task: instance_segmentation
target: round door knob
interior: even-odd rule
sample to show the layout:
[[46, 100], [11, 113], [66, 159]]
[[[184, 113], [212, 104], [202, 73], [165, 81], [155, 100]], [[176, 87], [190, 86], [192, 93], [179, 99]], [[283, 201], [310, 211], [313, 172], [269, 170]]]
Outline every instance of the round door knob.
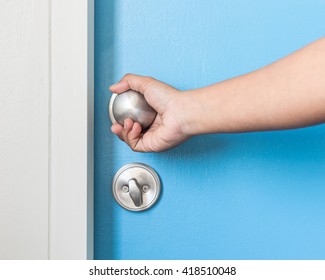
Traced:
[[112, 123], [118, 123], [124, 126], [124, 119], [131, 118], [132, 120], [141, 124], [143, 130], [147, 129], [152, 123], [155, 118], [157, 113], [146, 101], [144, 97], [140, 92], [129, 90], [125, 92], [120, 94], [113, 94], [110, 100], [109, 107], [109, 115]]

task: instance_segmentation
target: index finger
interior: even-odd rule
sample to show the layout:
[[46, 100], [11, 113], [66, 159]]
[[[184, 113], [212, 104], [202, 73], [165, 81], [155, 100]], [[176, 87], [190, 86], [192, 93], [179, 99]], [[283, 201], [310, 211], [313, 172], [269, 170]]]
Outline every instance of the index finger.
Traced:
[[130, 89], [137, 91], [143, 94], [144, 94], [147, 88], [148, 84], [154, 80], [153, 78], [149, 77], [132, 74], [126, 74], [120, 81], [115, 84], [110, 86], [109, 88], [112, 92], [117, 93], [117, 94], [122, 93]]

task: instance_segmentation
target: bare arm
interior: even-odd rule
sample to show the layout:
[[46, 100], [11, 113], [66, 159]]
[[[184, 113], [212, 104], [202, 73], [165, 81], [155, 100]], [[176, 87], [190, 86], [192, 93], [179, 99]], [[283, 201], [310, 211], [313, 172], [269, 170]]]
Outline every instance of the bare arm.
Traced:
[[[191, 105], [192, 109], [199, 113], [205, 125], [200, 127], [193, 114], [185, 116], [192, 120], [188, 131], [195, 133], [226, 132], [239, 132], [294, 128], [325, 122], [325, 39], [321, 39], [290, 55], [274, 63], [254, 72], [207, 87], [189, 92], [189, 97], [197, 102], [199, 106]], [[203, 106], [208, 110], [202, 110]]]
[[129, 144], [132, 149], [138, 151], [161, 151], [176, 145], [194, 135], [208, 133], [241, 132], [286, 129], [308, 126], [325, 122], [325, 39], [323, 38], [284, 58], [272, 64], [251, 73], [228, 80], [206, 87], [189, 91], [179, 91], [165, 84], [151, 78], [132, 75], [127, 75], [118, 83], [110, 88], [114, 92], [120, 93], [130, 88], [142, 92], [147, 100], [158, 112], [157, 118], [148, 132], [142, 135], [140, 124], [134, 124], [132, 120], [127, 120], [123, 127], [119, 125], [114, 125], [111, 130]]

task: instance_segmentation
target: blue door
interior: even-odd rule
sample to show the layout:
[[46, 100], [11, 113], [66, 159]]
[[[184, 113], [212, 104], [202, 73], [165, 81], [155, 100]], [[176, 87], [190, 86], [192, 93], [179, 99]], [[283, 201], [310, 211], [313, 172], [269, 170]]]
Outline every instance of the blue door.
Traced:
[[[95, 259], [325, 259], [325, 126], [321, 125], [309, 128], [286, 131], [240, 134], [226, 134], [198, 136], [171, 150], [160, 153], [135, 153], [110, 132], [110, 122], [107, 110], [110, 94], [108, 86], [118, 81], [126, 72], [152, 76], [181, 89], [197, 88], [249, 72], [272, 62], [323, 36], [325, 31], [325, 2], [320, 0], [286, 1], [259, 1], [169, 0], [153, 1], [119, 0], [113, 1], [97, 0], [95, 20], [95, 224]], [[122, 166], [132, 162], [142, 162], [154, 168], [161, 178], [162, 184], [161, 197], [154, 207], [142, 212], [132, 212], [124, 209], [115, 202], [111, 190], [114, 175]]]

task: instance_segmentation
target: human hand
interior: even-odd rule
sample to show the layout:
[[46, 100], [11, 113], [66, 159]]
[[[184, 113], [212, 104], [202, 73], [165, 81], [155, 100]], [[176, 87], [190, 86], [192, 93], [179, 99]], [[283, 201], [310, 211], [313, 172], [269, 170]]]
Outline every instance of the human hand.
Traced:
[[125, 120], [123, 126], [117, 123], [113, 124], [110, 130], [130, 146], [133, 151], [144, 152], [157, 152], [165, 150], [177, 145], [190, 137], [183, 131], [184, 124], [182, 110], [182, 95], [180, 91], [168, 85], [150, 77], [139, 76], [131, 74], [127, 74], [117, 83], [111, 86], [110, 85], [110, 90], [115, 93], [119, 94], [131, 89], [142, 93], [148, 103], [157, 113], [157, 114], [153, 122], [147, 131], [142, 133], [141, 125], [137, 122], [135, 122], [129, 118]]

